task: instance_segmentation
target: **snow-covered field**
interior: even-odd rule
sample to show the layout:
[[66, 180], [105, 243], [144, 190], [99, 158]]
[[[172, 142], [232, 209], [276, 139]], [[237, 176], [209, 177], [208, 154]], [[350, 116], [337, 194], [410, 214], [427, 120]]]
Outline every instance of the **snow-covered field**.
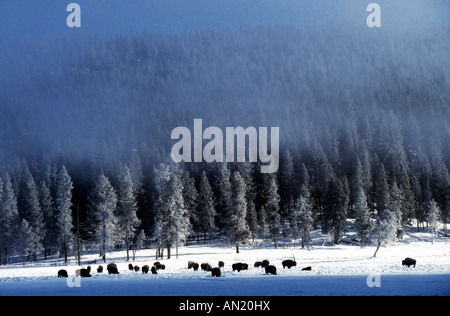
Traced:
[[[83, 259], [83, 266], [92, 265], [92, 278], [74, 278], [75, 270], [79, 268], [73, 260], [67, 265], [62, 264], [60, 259], [51, 259], [34, 263], [15, 263], [0, 267], [0, 295], [148, 295], [207, 296], [230, 295], [246, 296], [251, 295], [271, 296], [278, 295], [288, 296], [295, 295], [450, 295], [450, 238], [436, 238], [433, 245], [428, 233], [417, 233], [411, 228], [404, 239], [379, 250], [376, 258], [373, 258], [374, 247], [359, 248], [359, 246], [344, 244], [331, 246], [323, 244], [319, 237], [316, 238], [314, 248], [310, 250], [294, 248], [291, 243], [282, 243], [276, 250], [271, 243], [256, 243], [251, 246], [241, 246], [239, 255], [235, 253], [235, 249], [232, 245], [218, 244], [192, 244], [179, 248], [178, 260], [175, 256], [175, 248], [171, 259], [157, 260], [166, 266], [166, 270], [159, 270], [157, 275], [145, 274], [128, 270], [128, 263], [125, 259], [125, 251], [109, 252], [107, 263], [113, 262], [118, 264], [120, 275], [108, 275], [106, 270], [100, 274], [95, 271], [100, 264], [106, 267], [99, 259], [97, 254], [84, 254]], [[220, 278], [212, 278], [210, 272], [187, 270], [187, 262], [190, 260], [200, 263], [208, 262], [217, 267], [219, 260], [224, 261], [225, 265]], [[131, 264], [141, 266], [145, 264], [152, 265], [155, 261], [155, 248], [137, 251], [136, 260]], [[268, 259], [277, 269], [278, 275], [265, 275], [263, 268], [253, 268], [253, 262]], [[247, 271], [233, 272], [231, 266], [235, 262], [244, 262], [250, 264]], [[289, 269], [283, 269], [281, 262], [294, 256], [298, 265]], [[401, 261], [406, 257], [411, 257], [417, 260], [416, 268], [402, 266]], [[57, 278], [57, 271], [63, 268], [68, 271], [69, 278]], [[301, 271], [306, 266], [312, 266], [312, 271]], [[98, 263], [91, 263], [96, 259]]]

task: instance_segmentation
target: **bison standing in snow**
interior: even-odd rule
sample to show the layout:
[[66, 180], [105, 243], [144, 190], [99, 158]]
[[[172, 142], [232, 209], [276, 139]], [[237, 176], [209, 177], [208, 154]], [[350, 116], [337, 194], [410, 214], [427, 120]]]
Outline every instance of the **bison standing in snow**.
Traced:
[[101, 265], [99, 265], [98, 269], [97, 267], [97, 272], [100, 273], [104, 272], [103, 271], [103, 266]]
[[200, 265], [202, 270], [205, 271], [211, 271], [212, 269], [212, 265], [208, 263], [203, 263]]
[[107, 265], [107, 268], [108, 274], [119, 274], [118, 269], [116, 264], [112, 263], [111, 263]]
[[286, 267], [288, 267], [289, 270], [292, 266], [296, 266], [296, 261], [288, 259], [289, 260], [286, 260], [282, 261], [283, 269]]
[[265, 267], [265, 273], [266, 275], [269, 274], [277, 275], [276, 268], [276, 267], [272, 265], [269, 265]]
[[68, 277], [68, 274], [66, 270], [62, 269], [58, 271], [58, 278], [64, 277]]
[[91, 277], [91, 276], [88, 270], [83, 268], [82, 269], [78, 269], [75, 271], [76, 275], [76, 277]]
[[144, 265], [142, 268], [142, 273], [143, 273], [147, 274], [149, 271], [149, 266], [148, 265]]
[[408, 266], [408, 269], [412, 264], [415, 268], [416, 262], [416, 260], [411, 258], [404, 258], [406, 259], [402, 260], [402, 264], [403, 266], [406, 265]]
[[232, 266], [233, 271], [237, 271], [236, 270], [239, 272], [242, 270], [248, 270], [248, 264], [239, 262], [238, 263], [234, 263]]
[[214, 267], [216, 268], [211, 269], [211, 273], [212, 277], [220, 277], [221, 275], [221, 271], [219, 267]]

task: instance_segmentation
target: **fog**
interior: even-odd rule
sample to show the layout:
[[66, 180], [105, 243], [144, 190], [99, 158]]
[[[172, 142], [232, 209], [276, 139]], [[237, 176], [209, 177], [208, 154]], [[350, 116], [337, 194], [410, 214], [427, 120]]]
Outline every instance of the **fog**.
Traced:
[[[132, 152], [138, 152], [142, 160], [151, 160], [166, 155], [173, 143], [169, 135], [176, 126], [192, 127], [193, 118], [203, 118], [206, 126], [279, 126], [282, 145], [298, 155], [315, 139], [326, 144], [350, 124], [357, 138], [363, 138], [369, 148], [374, 148], [372, 132], [387, 122], [386, 118], [394, 115], [397, 126], [387, 128], [400, 129], [403, 138], [418, 130], [421, 138], [417, 143], [426, 147], [432, 137], [441, 147], [449, 137], [449, 22], [445, 15], [449, 7], [447, 1], [378, 1], [382, 9], [382, 28], [370, 29], [366, 24], [366, 3], [359, 1], [132, 1], [78, 1], [82, 9], [82, 28], [66, 27], [66, 3], [47, 1], [4, 1], [0, 4], [2, 33], [0, 37], [0, 129], [3, 166], [9, 164], [11, 157], [59, 159], [63, 162], [85, 160], [100, 164], [120, 159]], [[441, 148], [448, 164], [448, 149]]]

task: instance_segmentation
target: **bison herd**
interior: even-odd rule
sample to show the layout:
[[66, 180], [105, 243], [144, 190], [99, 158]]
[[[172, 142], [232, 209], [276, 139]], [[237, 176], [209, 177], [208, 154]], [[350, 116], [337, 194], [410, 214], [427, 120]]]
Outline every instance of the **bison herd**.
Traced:
[[[214, 269], [210, 263], [203, 263], [199, 264], [193, 261], [188, 261], [188, 269], [192, 269], [197, 272], [200, 266], [202, 271], [211, 272], [212, 277], [221, 277], [221, 269], [223, 269], [225, 265], [223, 261], [218, 261], [218, 267], [214, 267]], [[140, 270], [145, 274], [149, 273], [149, 271], [153, 274], [157, 274], [157, 270], [165, 270], [165, 265], [156, 261], [152, 267], [145, 265], [141, 268], [136, 265], [129, 264], [127, 268], [131, 271], [139, 272]], [[275, 266], [270, 264], [269, 260], [263, 260], [254, 262], [254, 268], [263, 268], [266, 275], [268, 274], [277, 275], [277, 270]], [[89, 265], [87, 268], [83, 268], [75, 270], [75, 275], [78, 277], [91, 277], [91, 268]], [[232, 264], [232, 270], [239, 272], [243, 270], [248, 270], [249, 265], [246, 263], [238, 262]], [[282, 261], [283, 269], [297, 266], [296, 260], [287, 259]], [[106, 268], [109, 274], [119, 274], [117, 264], [109, 263]], [[402, 266], [407, 266], [408, 268], [411, 266], [416, 267], [416, 260], [411, 258], [405, 258], [402, 262]], [[64, 277], [68, 277], [67, 271], [63, 269], [58, 271], [58, 278]], [[103, 273], [103, 267], [101, 264], [97, 269], [97, 273]], [[311, 271], [313, 267], [308, 266], [301, 269], [303, 271]]]
[[[146, 275], [150, 270], [152, 274], [157, 274], [157, 270], [164, 270], [166, 266], [159, 262], [155, 262], [151, 268], [147, 265], [142, 266], [142, 268], [136, 265], [132, 266], [131, 262], [128, 266], [128, 270], [138, 272], [141, 270]], [[75, 272], [76, 277], [91, 277], [91, 267], [89, 266], [86, 268], [77, 269]], [[120, 274], [117, 266], [114, 262], [107, 265], [106, 269], [108, 272], [108, 274]], [[68, 277], [68, 272], [64, 269], [58, 271], [58, 278], [64, 277]], [[103, 273], [103, 267], [101, 264], [97, 269], [97, 273]]]

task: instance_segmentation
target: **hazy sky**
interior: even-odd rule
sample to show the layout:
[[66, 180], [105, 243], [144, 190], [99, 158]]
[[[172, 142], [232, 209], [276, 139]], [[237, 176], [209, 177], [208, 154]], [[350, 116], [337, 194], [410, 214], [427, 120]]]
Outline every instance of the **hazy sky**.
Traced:
[[[190, 0], [65, 0], [0, 0], [0, 31], [15, 36], [40, 35], [52, 35], [56, 33], [69, 34], [68, 32], [111, 33], [146, 30], [153, 31], [183, 31], [187, 30], [235, 28], [241, 25], [280, 24], [290, 23], [299, 24], [320, 23], [332, 26], [336, 24], [348, 24], [363, 28], [367, 17], [366, 6], [373, 1], [353, 0]], [[385, 0], [376, 2], [380, 4], [382, 9], [382, 27], [388, 28], [413, 27], [423, 23], [448, 22], [448, 15], [450, 11], [450, 0]], [[81, 6], [82, 27], [78, 29], [69, 29], [66, 25], [67, 12], [65, 7], [73, 1]]]

